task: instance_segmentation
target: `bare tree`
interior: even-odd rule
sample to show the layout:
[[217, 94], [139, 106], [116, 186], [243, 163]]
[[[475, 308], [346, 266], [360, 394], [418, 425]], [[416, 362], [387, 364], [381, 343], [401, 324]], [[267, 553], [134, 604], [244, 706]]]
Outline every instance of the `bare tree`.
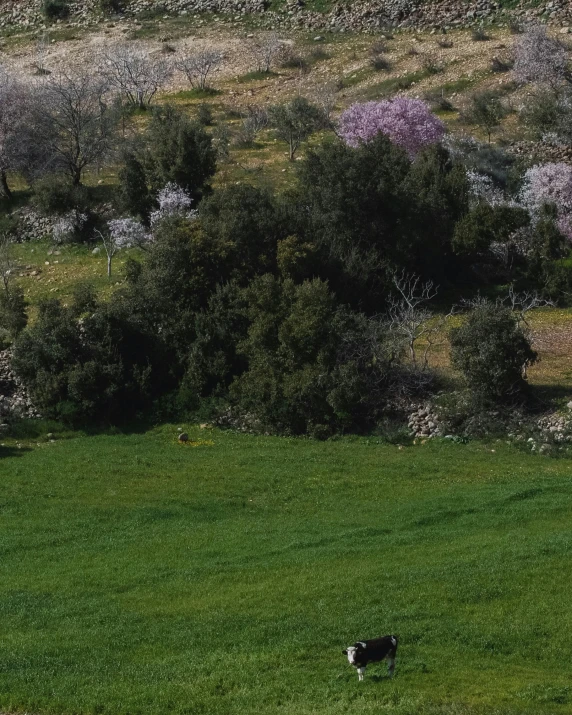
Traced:
[[248, 105], [242, 112], [243, 116], [242, 121], [242, 126], [238, 133], [237, 143], [241, 145], [248, 145], [255, 141], [257, 134], [267, 127], [269, 122], [268, 113], [265, 108], [255, 105]]
[[9, 200], [13, 197], [7, 181], [7, 170], [19, 168], [22, 154], [22, 145], [25, 135], [21, 128], [27, 124], [29, 116], [29, 94], [19, 82], [2, 67], [0, 67], [0, 185], [4, 194]]
[[[519, 292], [515, 291], [514, 286], [511, 285], [506, 296], [496, 298], [496, 305], [510, 308], [516, 315], [519, 322], [529, 327], [526, 315], [532, 310], [544, 307], [554, 307], [554, 302], [544, 297], [536, 291], [523, 291]], [[459, 302], [459, 307], [466, 309], [474, 309], [490, 303], [488, 299], [478, 294], [475, 298], [463, 299]]]
[[[432, 323], [433, 314], [426, 305], [438, 294], [438, 286], [434, 285], [433, 281], [422, 282], [420, 277], [414, 274], [409, 274], [404, 271], [399, 274], [393, 273], [393, 284], [396, 290], [396, 294], [388, 298], [388, 318], [390, 332], [405, 344], [407, 353], [412, 365], [423, 369], [427, 368], [429, 351], [435, 342], [435, 338], [443, 331], [442, 319]], [[420, 339], [424, 339], [425, 345], [422, 359], [418, 360], [416, 345]]]
[[520, 322], [529, 327], [526, 316], [531, 310], [543, 307], [554, 307], [554, 302], [541, 296], [537, 291], [526, 291], [518, 292], [514, 290], [514, 286], [510, 285], [508, 294], [505, 298], [501, 300], [502, 303], [509, 306], [513, 312], [517, 313]]
[[102, 73], [110, 87], [114, 88], [129, 104], [144, 109], [151, 104], [156, 94], [165, 84], [172, 73], [172, 67], [170, 63], [164, 60], [153, 60], [145, 52], [122, 45], [104, 55], [101, 68]]
[[269, 73], [274, 60], [282, 47], [282, 44], [275, 33], [273, 33], [253, 43], [250, 47], [250, 53], [255, 66], [256, 71]]
[[5, 293], [9, 293], [10, 282], [14, 266], [11, 254], [11, 240], [9, 235], [3, 232], [0, 236], [0, 278], [2, 287]]
[[86, 168], [100, 163], [109, 151], [116, 120], [116, 114], [109, 109], [105, 101], [107, 87], [103, 81], [89, 73], [67, 75], [62, 73], [46, 80], [38, 89], [31, 109], [30, 140], [34, 153], [32, 161], [41, 163], [40, 171], [62, 171], [69, 175], [74, 185], [80, 185]]
[[95, 233], [101, 240], [107, 256], [107, 275], [110, 280], [112, 271], [112, 260], [116, 253], [123, 247], [112, 232], [102, 232], [96, 229]]
[[332, 113], [335, 107], [336, 101], [336, 92], [335, 85], [331, 83], [327, 83], [320, 86], [313, 94], [313, 99], [316, 105], [322, 110], [325, 119], [330, 125], [332, 122]]
[[223, 60], [223, 55], [215, 51], [206, 50], [197, 53], [185, 56], [175, 63], [176, 69], [185, 75], [192, 87], [197, 89], [204, 90], [208, 88], [208, 76], [219, 70]]
[[36, 45], [36, 61], [33, 66], [36, 68], [36, 74], [42, 76], [51, 74], [46, 65], [46, 59], [49, 46], [49, 42], [48, 35], [44, 32], [38, 39]]

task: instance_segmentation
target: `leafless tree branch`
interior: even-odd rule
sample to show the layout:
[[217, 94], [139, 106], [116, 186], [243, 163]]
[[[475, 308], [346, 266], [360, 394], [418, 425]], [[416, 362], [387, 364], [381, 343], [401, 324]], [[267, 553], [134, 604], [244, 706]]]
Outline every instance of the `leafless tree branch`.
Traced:
[[185, 56], [175, 63], [175, 68], [185, 75], [191, 86], [198, 89], [205, 90], [208, 86], [207, 82], [209, 76], [214, 72], [218, 71], [223, 61], [223, 56], [220, 52], [206, 50], [198, 53]]
[[103, 55], [101, 66], [101, 72], [110, 87], [114, 88], [129, 104], [143, 109], [151, 104], [156, 94], [164, 85], [172, 73], [172, 67], [170, 63], [164, 60], [155, 60], [149, 57], [145, 52], [123, 45]]
[[[393, 284], [398, 294], [388, 298], [388, 321], [390, 330], [397, 338], [405, 343], [408, 356], [413, 365], [426, 369], [428, 364], [428, 356], [431, 345], [435, 342], [435, 334], [443, 328], [438, 320], [439, 326], [431, 321], [433, 314], [425, 305], [437, 295], [438, 287], [431, 281], [423, 282], [419, 276], [402, 272], [393, 274]], [[432, 340], [426, 344], [421, 363], [418, 363], [416, 344], [423, 337], [426, 341], [430, 335]]]
[[269, 72], [276, 57], [281, 50], [282, 44], [275, 33], [271, 34], [257, 41], [250, 45], [250, 54], [255, 65], [255, 69], [260, 72]]

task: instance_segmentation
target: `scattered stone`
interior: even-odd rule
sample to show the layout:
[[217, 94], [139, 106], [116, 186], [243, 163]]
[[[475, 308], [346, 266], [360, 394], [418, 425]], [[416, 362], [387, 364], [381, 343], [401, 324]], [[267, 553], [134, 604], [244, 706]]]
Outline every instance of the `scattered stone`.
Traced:
[[11, 367], [11, 350], [0, 351], [0, 420], [8, 420], [22, 418], [28, 418], [32, 419], [40, 417], [39, 413], [33, 405], [25, 387], [17, 377]]

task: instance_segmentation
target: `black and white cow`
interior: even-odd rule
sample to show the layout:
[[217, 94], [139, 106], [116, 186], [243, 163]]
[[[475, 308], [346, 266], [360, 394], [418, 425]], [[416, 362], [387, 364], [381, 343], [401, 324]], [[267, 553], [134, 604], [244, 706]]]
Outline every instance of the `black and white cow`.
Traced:
[[389, 677], [392, 677], [395, 669], [395, 660], [398, 643], [398, 636], [392, 635], [388, 635], [379, 638], [356, 642], [341, 652], [347, 656], [349, 663], [357, 669], [359, 681], [363, 680], [365, 671], [368, 664], [387, 660]]

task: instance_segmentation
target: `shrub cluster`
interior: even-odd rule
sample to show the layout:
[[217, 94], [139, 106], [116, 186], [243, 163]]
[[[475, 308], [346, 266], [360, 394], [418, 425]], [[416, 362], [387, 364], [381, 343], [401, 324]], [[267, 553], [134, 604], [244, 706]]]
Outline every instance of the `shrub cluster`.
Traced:
[[[354, 146], [329, 138], [312, 148], [297, 166], [297, 185], [284, 194], [246, 184], [232, 184], [212, 191], [207, 184], [215, 169], [214, 149], [205, 130], [169, 108], [154, 112], [143, 142], [127, 152], [121, 173], [119, 198], [126, 212], [148, 223], [145, 261], [126, 263], [127, 284], [106, 303], [97, 302], [89, 292], [79, 292], [68, 308], [54, 300], [42, 303], [37, 321], [16, 339], [14, 366], [44, 414], [72, 421], [119, 421], [153, 408], [162, 415], [183, 415], [223, 404], [254, 418], [264, 429], [321, 436], [348, 429], [369, 429], [385, 417], [388, 406], [427, 387], [426, 365], [412, 360], [410, 328], [417, 319], [413, 309], [387, 311], [395, 302], [396, 272], [450, 285], [465, 279], [475, 258], [524, 227], [540, 237], [542, 220], [529, 227], [529, 215], [521, 209], [482, 198], [495, 192], [490, 178], [475, 189], [464, 164], [441, 145], [426, 146], [413, 154], [381, 134]], [[536, 358], [525, 335], [508, 309], [481, 304], [452, 336], [453, 363], [465, 376], [470, 389], [484, 401], [508, 401], [525, 386], [522, 369]], [[199, 211], [152, 212], [157, 189], [167, 184], [192, 201]], [[59, 211], [67, 209], [67, 200], [56, 188], [37, 195]], [[404, 325], [395, 325], [396, 315], [403, 315]], [[554, 259], [539, 259], [544, 269]]]
[[52, 20], [62, 19], [68, 17], [70, 10], [68, 2], [65, 0], [44, 0], [42, 6], [42, 11], [47, 19]]

